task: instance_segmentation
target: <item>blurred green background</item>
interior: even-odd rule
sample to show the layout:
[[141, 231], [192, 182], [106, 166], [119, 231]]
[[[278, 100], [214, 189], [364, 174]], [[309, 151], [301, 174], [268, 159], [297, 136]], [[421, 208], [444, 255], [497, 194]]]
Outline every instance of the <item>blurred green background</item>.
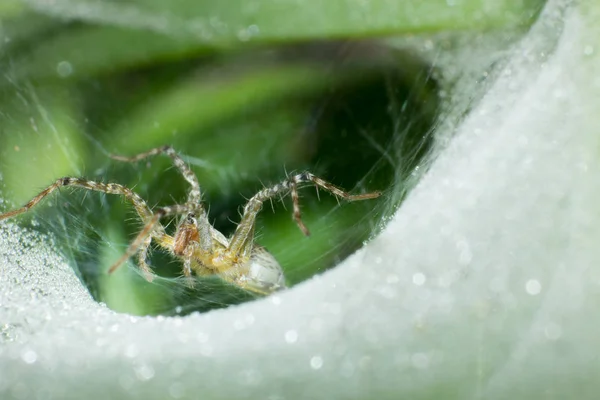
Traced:
[[[526, 30], [543, 4], [540, 0], [503, 1], [375, 0], [360, 2], [348, 0], [317, 1], [265, 0], [261, 1], [143, 0], [116, 1], [68, 0], [4, 0], [0, 5], [0, 168], [4, 211], [19, 206], [60, 176], [82, 176], [95, 180], [118, 182], [135, 189], [151, 206], [172, 204], [185, 200], [187, 186], [165, 156], [130, 165], [108, 159], [107, 153], [132, 155], [166, 143], [175, 147], [197, 173], [213, 225], [227, 235], [234, 229], [245, 200], [266, 185], [278, 183], [287, 173], [306, 169], [354, 193], [383, 190], [385, 195], [374, 201], [340, 205], [332, 196], [307, 188], [300, 194], [303, 217], [313, 236], [305, 238], [292, 221], [290, 197], [266, 205], [259, 220], [257, 242], [269, 249], [283, 266], [290, 286], [334, 266], [372, 236], [400, 203], [433, 143], [432, 132], [440, 106], [434, 65], [418, 58], [417, 53], [391, 45], [388, 38], [449, 31]], [[134, 314], [183, 313], [208, 310], [248, 300], [253, 297], [214, 278], [203, 279], [191, 290], [179, 278], [182, 265], [159, 250], [149, 260], [160, 277], [151, 284], [144, 281], [132, 262], [111, 277], [105, 271], [122, 253], [141, 226], [130, 206], [114, 196], [63, 189], [20, 220], [35, 229], [53, 234], [59, 247], [95, 298], [112, 308]]]

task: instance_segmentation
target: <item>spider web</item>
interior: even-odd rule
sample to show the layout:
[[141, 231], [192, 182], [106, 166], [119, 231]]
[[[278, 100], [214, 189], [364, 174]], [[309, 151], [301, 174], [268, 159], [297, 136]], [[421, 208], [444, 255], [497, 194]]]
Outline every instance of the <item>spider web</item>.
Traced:
[[[441, 99], [427, 161], [411, 167], [392, 151], [411, 136], [404, 133], [413, 113], [385, 140], [363, 147], [377, 151], [378, 160], [349, 183], [336, 176], [347, 189], [367, 189], [379, 166], [396, 164], [383, 205], [359, 213], [368, 226], [376, 227], [406, 194], [405, 175], [419, 181], [384, 231], [344, 264], [286, 292], [231, 309], [176, 318], [140, 318], [112, 312], [94, 302], [70, 271], [82, 269], [77, 258], [89, 259], [91, 271], [99, 271], [97, 243], [120, 255], [131, 237], [121, 226], [139, 228], [124, 204], [104, 196], [57, 197], [33, 218], [0, 224], [0, 312], [0, 392], [3, 398], [81, 398], [85, 397], [182, 398], [201, 395], [207, 398], [534, 398], [542, 396], [596, 398], [597, 358], [591, 349], [597, 348], [598, 258], [597, 119], [598, 99], [594, 90], [598, 61], [597, 6], [550, 0], [538, 23], [512, 46], [513, 34], [474, 37], [444, 37], [389, 41], [388, 46], [418, 53], [425, 61], [424, 82], [436, 81]], [[96, 122], [85, 134], [74, 114], [49, 111], [66, 99], [31, 84], [9, 83], [11, 88], [3, 115], [2, 163], [4, 209], [16, 206], [21, 186], [25, 199], [58, 175], [77, 172], [90, 177], [116, 177], [140, 191], [152, 203], [185, 198], [185, 191], [169, 186], [172, 169], [158, 161], [150, 166], [117, 166], [105, 159], [102, 149], [129, 151], [124, 143], [103, 136], [116, 121]], [[228, 196], [249, 196], [257, 189], [239, 184], [250, 180], [277, 181], [277, 176], [257, 173], [261, 168], [224, 168], [207, 154], [185, 147], [181, 149], [200, 175], [210, 169], [203, 178], [210, 207], [226, 209], [224, 220], [238, 211], [228, 205]], [[105, 91], [97, 115], [110, 110], [127, 115], [128, 108], [107, 100]], [[324, 204], [323, 215], [337, 221], [347, 205]], [[285, 163], [252, 151], [259, 165], [273, 165], [277, 175]], [[175, 278], [160, 278], [156, 287], [184, 291]], [[259, 243], [271, 232], [282, 233], [263, 219]], [[83, 158], [71, 150], [79, 143], [92, 149]], [[298, 250], [297, 239], [280, 244], [290, 254]], [[340, 157], [322, 158], [310, 166], [330, 165]], [[338, 254], [337, 247], [328, 242], [324, 254]], [[262, 137], [260, 148], [273, 144], [271, 135]], [[286, 212], [277, 210], [290, 228], [295, 229]], [[52, 141], [52, 131], [60, 132], [61, 146]], [[307, 201], [306, 214], [322, 202]], [[403, 121], [403, 111], [393, 111], [394, 121]], [[342, 114], [356, 129], [366, 127]], [[146, 175], [162, 177], [162, 181], [145, 180]], [[123, 273], [137, 275], [133, 266]], [[116, 233], [101, 225], [117, 226]], [[39, 109], [46, 109], [50, 125]], [[308, 120], [328, 121], [320, 116]]]
[[[117, 182], [132, 188], [152, 206], [181, 203], [186, 197], [187, 185], [167, 157], [155, 157], [132, 165], [109, 159], [108, 153], [132, 155], [166, 143], [176, 148], [197, 173], [212, 223], [226, 235], [232, 234], [245, 201], [264, 186], [277, 183], [294, 171], [308, 170], [353, 193], [383, 190], [387, 193], [379, 201], [345, 204], [325, 193], [306, 188], [300, 192], [303, 217], [313, 236], [305, 239], [291, 220], [291, 204], [289, 195], [266, 204], [259, 218], [255, 241], [273, 253], [284, 268], [288, 283], [292, 286], [334, 267], [376, 233], [424, 170], [427, 156], [433, 147], [433, 120], [439, 112], [432, 66], [412, 54], [414, 46], [379, 43], [349, 46], [333, 43], [274, 50], [286, 55], [282, 62], [263, 61], [237, 72], [235, 65], [249, 59], [244, 55], [225, 65], [199, 61], [164, 65], [97, 78], [91, 81], [35, 82], [6, 76], [5, 92], [9, 106], [5, 112], [7, 134], [3, 138], [3, 169], [7, 210], [23, 203], [60, 176], [76, 176], [104, 182]], [[133, 261], [110, 277], [105, 271], [122, 253], [142, 226], [130, 205], [116, 196], [63, 188], [19, 220], [42, 232], [52, 234], [70, 264], [95, 298], [116, 310], [137, 314], [178, 314], [224, 307], [256, 298], [213, 277], [199, 280], [192, 291], [181, 280], [181, 263], [159, 250], [152, 252], [150, 262], [158, 276], [151, 285], [143, 280]], [[320, 64], [323, 85], [309, 91], [290, 88], [287, 92], [256, 104], [252, 99], [225, 113], [196, 118], [193, 112], [178, 114], [171, 109], [188, 94], [190, 84], [198, 86], [200, 93], [216, 79], [235, 87], [249, 79], [264, 80], [261, 69], [285, 70], [307, 62]], [[360, 58], [372, 52], [383, 53], [361, 74]], [[67, 61], [57, 64], [57, 74], [66, 78], [71, 67]], [[165, 76], [160, 83], [139, 88], [130, 81], [153, 82], [156, 76]], [[413, 60], [399, 68], [392, 61], [405, 55]], [[340, 54], [333, 60], [322, 58], [322, 52]], [[173, 232], [174, 220], [165, 220], [168, 231]], [[343, 81], [334, 77], [344, 73]], [[207, 112], [199, 103], [200, 113]], [[264, 57], [259, 50], [255, 58]]]

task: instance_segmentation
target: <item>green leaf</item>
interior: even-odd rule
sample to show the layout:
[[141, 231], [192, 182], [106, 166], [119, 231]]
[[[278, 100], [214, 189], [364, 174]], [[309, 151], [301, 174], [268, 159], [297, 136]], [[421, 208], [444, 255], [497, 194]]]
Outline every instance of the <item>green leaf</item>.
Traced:
[[67, 0], [46, 1], [30, 0], [28, 2], [35, 10], [64, 19], [74, 19], [95, 23], [65, 30], [40, 42], [27, 53], [13, 59], [15, 77], [82, 77], [162, 61], [209, 53], [216, 49], [227, 50], [237, 46], [248, 46], [247, 41], [257, 44], [323, 39], [358, 38], [450, 30], [484, 29], [526, 25], [532, 21], [542, 4], [543, 0], [502, 1], [466, 0], [450, 2], [443, 0], [415, 0], [396, 2], [377, 0], [362, 3], [351, 0], [316, 1], [272, 0], [255, 3], [239, 0], [225, 2], [188, 0], [169, 1], [155, 0], [139, 0], [126, 3], [113, 1]]
[[171, 138], [175, 132], [179, 135], [196, 135], [195, 129], [202, 128], [231, 116], [242, 108], [259, 107], [267, 101], [274, 101], [286, 94], [298, 94], [306, 93], [331, 83], [332, 76], [324, 68], [308, 65], [273, 65], [248, 70], [241, 73], [229, 73], [222, 68], [218, 73], [208, 73], [209, 78], [195, 77], [186, 79], [164, 92], [160, 93], [144, 102], [128, 116], [123, 125], [114, 128], [115, 146], [122, 151], [141, 151], [145, 148], [164, 144], [165, 138]]
[[217, 1], [180, 0], [170, 1], [159, 0], [105, 1], [57, 0], [50, 3], [42, 0], [28, 0], [30, 4], [38, 10], [63, 17], [80, 19], [99, 23], [141, 28], [182, 36], [193, 37], [204, 43], [234, 43], [247, 40], [270, 41], [384, 35], [421, 31], [433, 31], [449, 29], [477, 29], [529, 23], [544, 2], [539, 0], [527, 0], [519, 1], [505, 0], [492, 2], [484, 0], [408, 0], [391, 2], [387, 0], [374, 0], [359, 2], [353, 0], [307, 1], [287, 0], [264, 0], [260, 2], [250, 2], [243, 0]]
[[0, 19], [11, 17], [18, 15], [22, 12], [25, 8], [24, 4], [20, 1], [16, 0], [3, 0], [0, 4]]
[[170, 37], [148, 31], [134, 30], [117, 27], [110, 27], [82, 26], [64, 30], [46, 40], [42, 40], [30, 51], [16, 57], [12, 63], [14, 67], [13, 75], [17, 78], [29, 77], [34, 78], [78, 78], [90, 75], [104, 74], [119, 70], [175, 59], [185, 58], [193, 54], [206, 53], [207, 47], [199, 48], [197, 42], [187, 39], [176, 40]]
[[84, 139], [78, 130], [79, 114], [71, 92], [64, 88], [49, 87], [37, 89], [30, 87], [28, 94], [13, 98], [9, 95], [3, 99], [1, 105], [3, 112], [0, 116], [0, 147], [2, 151], [1, 167], [5, 170], [4, 181], [8, 190], [7, 194], [19, 205], [30, 199], [38, 192], [62, 176], [74, 176], [81, 175], [82, 156], [85, 152]]

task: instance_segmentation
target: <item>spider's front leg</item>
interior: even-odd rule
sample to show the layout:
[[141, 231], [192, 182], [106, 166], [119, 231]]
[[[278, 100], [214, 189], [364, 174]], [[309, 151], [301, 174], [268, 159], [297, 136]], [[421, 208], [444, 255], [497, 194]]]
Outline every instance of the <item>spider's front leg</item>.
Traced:
[[353, 195], [322, 179], [308, 172], [304, 172], [289, 177], [280, 183], [272, 187], [263, 189], [250, 199], [244, 208], [242, 219], [230, 241], [229, 245], [225, 252], [225, 256], [237, 265], [244, 275], [240, 276], [235, 283], [248, 290], [262, 294], [268, 294], [285, 286], [285, 281], [281, 267], [272, 255], [263, 248], [254, 245], [254, 236], [256, 217], [262, 208], [262, 204], [267, 200], [279, 195], [291, 193], [293, 205], [293, 218], [302, 232], [308, 236], [309, 231], [302, 221], [300, 212], [298, 191], [299, 185], [305, 183], [312, 184], [331, 193], [335, 196], [350, 201], [357, 201], [371, 199], [381, 196], [381, 192]]
[[[183, 261], [183, 272], [186, 277], [191, 278], [192, 269], [193, 263], [200, 263], [205, 264], [208, 260], [212, 259], [213, 253], [213, 240], [211, 234], [211, 228], [206, 213], [201, 213], [198, 217], [195, 212], [196, 207], [192, 207], [183, 204], [182, 208], [187, 208], [187, 213], [179, 224], [175, 233], [171, 247], [171, 250], [175, 256], [180, 257]], [[192, 285], [191, 279], [188, 284]]]
[[[110, 268], [108, 272], [112, 273], [131, 257], [137, 253], [139, 266], [148, 281], [152, 281], [152, 273], [146, 261], [147, 252], [150, 244], [153, 238], [161, 247], [184, 259], [184, 274], [190, 276], [192, 259], [197, 247], [208, 246], [212, 245], [208, 236], [208, 243], [204, 231], [208, 231], [197, 222], [192, 211], [196, 208], [188, 204], [178, 205], [168, 206], [157, 209], [141, 231], [131, 243], [123, 256], [115, 263]], [[160, 219], [166, 217], [179, 215], [187, 213], [187, 217], [179, 225], [174, 238], [164, 233], [164, 229], [160, 223]]]
[[196, 219], [194, 214], [190, 213], [180, 223], [175, 234], [172, 252], [177, 256], [183, 258], [184, 264], [183, 272], [186, 277], [190, 277], [192, 270], [191, 268], [194, 254], [200, 246], [200, 235]]
[[[183, 274], [190, 278], [194, 259], [199, 250], [202, 254], [211, 255], [213, 247], [210, 226], [206, 212], [201, 202], [201, 191], [197, 177], [176, 151], [170, 146], [162, 146], [130, 157], [117, 155], [110, 155], [114, 159], [126, 162], [137, 162], [150, 157], [162, 154], [169, 156], [175, 166], [190, 185], [187, 202], [183, 205], [179, 205], [162, 208], [167, 215], [185, 215], [177, 228], [174, 238], [164, 237], [158, 240], [159, 244], [164, 248], [170, 251], [176, 256], [183, 259]], [[140, 266], [144, 271], [146, 247], [140, 249]], [[150, 237], [147, 240], [149, 246]]]
[[309, 231], [302, 220], [299, 203], [298, 187], [302, 184], [307, 183], [327, 191], [339, 198], [349, 201], [359, 201], [377, 198], [381, 195], [381, 192], [375, 192], [357, 195], [353, 195], [326, 181], [316, 176], [309, 172], [303, 172], [289, 177], [280, 183], [269, 188], [265, 188], [250, 199], [244, 208], [244, 212], [242, 219], [235, 232], [231, 240], [228, 250], [231, 256], [240, 256], [249, 255], [252, 250], [254, 230], [256, 217], [262, 208], [262, 204], [266, 201], [276, 196], [291, 193], [293, 208], [293, 217], [300, 230], [307, 236], [311, 235]]
[[223, 254], [222, 258], [228, 263], [237, 267], [234, 271], [224, 271], [220, 274], [226, 279], [247, 290], [262, 295], [267, 295], [275, 291], [286, 287], [284, 273], [279, 263], [266, 249], [255, 245], [254, 240], [256, 217], [261, 210], [265, 201], [279, 194], [285, 193], [291, 190], [294, 201], [294, 214], [300, 227], [306, 229], [300, 218], [296, 182], [289, 179], [277, 185], [260, 191], [250, 199], [244, 208], [242, 219]]
[[261, 209], [269, 190], [267, 189], [260, 192], [251, 199], [244, 208], [244, 214], [240, 223], [231, 239], [228, 247], [224, 249], [222, 257], [225, 265], [229, 264], [232, 268], [227, 269], [223, 268], [220, 274], [223, 278], [249, 291], [262, 295], [267, 295], [275, 291], [286, 287], [284, 274], [282, 268], [272, 254], [262, 247], [258, 246], [254, 243], [255, 222], [257, 214]]

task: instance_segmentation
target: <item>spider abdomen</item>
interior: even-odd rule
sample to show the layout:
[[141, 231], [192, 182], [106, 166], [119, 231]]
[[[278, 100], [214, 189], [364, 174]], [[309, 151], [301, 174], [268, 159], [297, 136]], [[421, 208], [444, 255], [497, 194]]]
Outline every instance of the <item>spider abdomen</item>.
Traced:
[[286, 287], [284, 274], [280, 265], [274, 257], [264, 248], [257, 246], [253, 250], [250, 259], [240, 268], [246, 272], [240, 276], [237, 283], [241, 286], [250, 291], [261, 294], [268, 294]]

